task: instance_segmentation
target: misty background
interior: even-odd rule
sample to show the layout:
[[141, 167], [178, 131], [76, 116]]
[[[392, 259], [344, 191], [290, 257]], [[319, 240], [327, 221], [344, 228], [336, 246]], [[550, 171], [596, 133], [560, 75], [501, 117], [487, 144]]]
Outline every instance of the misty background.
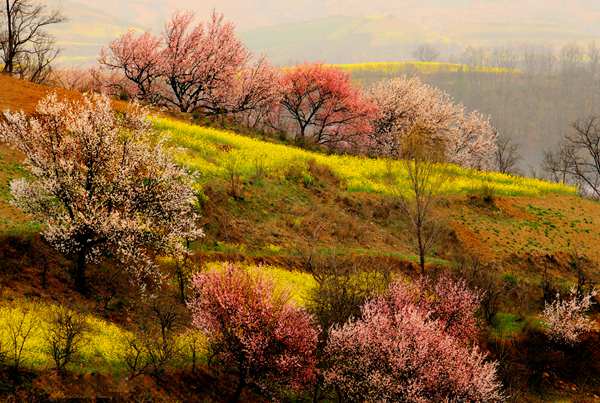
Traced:
[[[128, 29], [160, 31], [166, 19], [177, 10], [193, 10], [204, 20], [215, 10], [225, 14], [226, 19], [234, 23], [241, 38], [255, 54], [267, 56], [274, 65], [287, 65], [309, 61], [332, 63], [356, 63], [386, 61], [432, 60], [470, 65], [507, 68], [505, 72], [462, 70], [455, 72], [441, 71], [426, 74], [415, 69], [391, 74], [383, 72], [355, 73], [353, 78], [364, 85], [398, 74], [420, 75], [425, 81], [441, 88], [468, 107], [490, 115], [499, 133], [521, 144], [521, 170], [528, 174], [539, 172], [544, 150], [555, 147], [575, 120], [600, 113], [600, 1], [592, 0], [388, 0], [355, 1], [351, 0], [232, 0], [210, 1], [178, 0], [105, 0], [101, 2], [80, 0], [51, 0], [49, 5], [61, 8], [69, 21], [52, 29], [63, 52], [59, 63], [64, 65], [85, 66], [94, 63], [101, 48]], [[432, 52], [415, 52], [424, 46]]]

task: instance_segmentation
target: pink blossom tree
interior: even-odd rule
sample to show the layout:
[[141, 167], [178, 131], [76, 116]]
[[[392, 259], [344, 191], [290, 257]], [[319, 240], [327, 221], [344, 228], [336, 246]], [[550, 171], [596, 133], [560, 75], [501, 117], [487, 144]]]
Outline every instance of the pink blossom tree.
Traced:
[[359, 145], [363, 143], [366, 136], [371, 130], [370, 120], [376, 115], [376, 109], [373, 103], [362, 95], [360, 91], [352, 86], [349, 75], [338, 69], [320, 64], [305, 64], [285, 70], [281, 80], [281, 105], [287, 119], [294, 123], [296, 140], [300, 142], [311, 141], [317, 144], [332, 147], [343, 145]]
[[111, 43], [107, 49], [102, 49], [98, 63], [111, 70], [121, 72], [135, 87], [135, 95], [137, 99], [151, 103], [157, 103], [162, 99], [161, 88], [161, 77], [164, 69], [161, 48], [162, 40], [147, 32], [138, 36], [131, 30]]
[[553, 302], [545, 304], [545, 308], [542, 314], [542, 319], [545, 326], [545, 330], [550, 339], [558, 343], [573, 345], [578, 343], [583, 335], [592, 331], [595, 327], [594, 322], [586, 315], [593, 303], [593, 298], [597, 295], [596, 290], [582, 296], [578, 296], [575, 288], [570, 291], [570, 295], [568, 299], [563, 298], [558, 294]]
[[488, 169], [493, 166], [496, 147], [496, 133], [488, 119], [477, 112], [466, 114], [463, 106], [455, 103], [449, 95], [434, 87], [424, 83], [417, 77], [404, 77], [378, 83], [368, 92], [380, 111], [373, 123], [374, 129], [370, 138], [371, 151], [376, 155], [397, 158], [401, 157], [405, 152], [402, 148], [403, 139], [417, 128], [422, 132], [429, 133], [431, 145], [442, 145], [446, 160], [468, 167]]
[[215, 115], [243, 112], [260, 106], [264, 102], [274, 96], [273, 83], [277, 82], [276, 72], [262, 59], [255, 61], [250, 53], [236, 36], [234, 24], [224, 21], [222, 14], [213, 13], [208, 23], [196, 23], [194, 13], [175, 13], [166, 24], [163, 32], [159, 37], [146, 33], [139, 35], [129, 32], [113, 41], [107, 48], [102, 50], [99, 62], [108, 69], [122, 72], [126, 78], [135, 85], [137, 98], [143, 101], [175, 109], [184, 112], [199, 112], [205, 115]]
[[474, 291], [469, 288], [465, 280], [461, 279], [456, 280], [446, 276], [442, 276], [433, 287], [433, 296], [427, 299], [427, 304], [423, 307], [431, 312], [431, 317], [439, 321], [445, 332], [452, 336], [465, 341], [475, 341], [479, 334], [476, 314], [479, 309], [483, 294], [479, 291]]
[[101, 95], [91, 95], [75, 100], [60, 100], [53, 93], [38, 103], [35, 117], [28, 118], [24, 113], [5, 113], [5, 122], [0, 123], [0, 139], [25, 154], [25, 164], [30, 174], [28, 178], [14, 180], [10, 185], [15, 204], [45, 222], [44, 237], [58, 250], [72, 257], [74, 262], [73, 274], [78, 291], [87, 292], [86, 267], [88, 263], [97, 263], [109, 256], [140, 285], [153, 284], [160, 280], [159, 272], [151, 257], [156, 252], [185, 253], [181, 240], [198, 238], [203, 233], [195, 226], [196, 216], [193, 206], [195, 197], [189, 176], [173, 163], [158, 144], [153, 141], [144, 109], [134, 104], [125, 114], [118, 115], [113, 112], [109, 98]]
[[193, 284], [196, 295], [189, 304], [192, 313], [193, 325], [209, 335], [212, 354], [227, 366], [234, 368], [239, 376], [234, 400], [238, 401], [245, 386], [256, 386], [264, 393], [275, 394], [278, 388], [288, 386], [298, 389], [313, 383], [316, 376], [316, 359], [315, 355], [318, 336], [318, 332], [308, 313], [290, 304], [288, 294], [276, 291], [273, 284], [260, 274], [253, 274], [229, 264], [220, 270], [198, 274], [193, 278]]
[[[448, 298], [447, 292], [457, 287], [463, 294], [464, 286], [458, 283], [448, 287], [441, 285], [435, 288], [442, 294], [436, 296], [445, 302], [431, 305], [423, 301], [419, 287], [397, 282], [391, 286], [388, 293], [363, 305], [360, 319], [350, 321], [341, 327], [335, 327], [331, 330], [326, 352], [331, 365], [325, 372], [326, 383], [337, 389], [344, 397], [354, 401], [409, 401], [414, 402], [437, 401], [501, 401], [503, 397], [496, 373], [496, 364], [486, 360], [486, 356], [475, 347], [470, 347], [452, 333], [460, 328], [448, 321], [448, 313], [460, 311], [460, 317], [472, 314], [472, 304], [464, 308], [453, 298]], [[452, 330], [447, 332], [448, 324]]]

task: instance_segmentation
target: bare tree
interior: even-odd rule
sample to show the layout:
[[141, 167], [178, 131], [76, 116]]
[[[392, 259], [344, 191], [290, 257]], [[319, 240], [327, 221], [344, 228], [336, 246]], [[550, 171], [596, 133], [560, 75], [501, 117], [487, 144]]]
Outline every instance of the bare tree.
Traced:
[[[566, 183], [568, 178], [568, 155], [572, 153], [564, 141], [558, 148], [557, 150], [544, 152], [544, 158], [542, 164], [542, 169], [551, 181], [562, 183]], [[537, 177], [537, 175], [529, 174], [533, 177]]]
[[33, 45], [31, 49], [31, 52], [24, 54], [20, 62], [18, 72], [19, 78], [28, 80], [35, 83], [47, 83], [52, 73], [51, 65], [56, 59], [60, 52], [55, 46], [54, 39], [49, 37], [45, 40]]
[[6, 332], [8, 337], [8, 351], [7, 355], [10, 363], [15, 371], [19, 370], [23, 361], [23, 354], [40, 325], [36, 319], [37, 314], [35, 306], [22, 308], [21, 307], [13, 308], [8, 307], [0, 310], [0, 313], [5, 321]]
[[402, 156], [402, 163], [408, 179], [409, 185], [408, 193], [398, 193], [401, 210], [408, 219], [411, 226], [411, 231], [419, 257], [419, 265], [422, 273], [425, 269], [426, 257], [430, 251], [441, 232], [440, 222], [435, 219], [433, 212], [434, 204], [444, 184], [449, 178], [436, 163], [443, 161], [443, 152], [436, 148], [428, 147], [425, 139], [430, 136], [427, 131], [417, 128], [404, 140], [411, 143], [402, 148], [409, 153]]
[[581, 193], [596, 199], [600, 198], [600, 118], [596, 116], [581, 120], [573, 124], [573, 131], [567, 135], [558, 150], [554, 152], [546, 153], [544, 163], [544, 167], [552, 176], [555, 180], [572, 183], [578, 186]]
[[496, 157], [496, 167], [499, 172], [507, 174], [514, 174], [518, 173], [517, 165], [522, 158], [519, 152], [519, 145], [515, 143], [510, 139], [506, 137], [499, 137], [497, 142]]
[[88, 327], [84, 317], [61, 306], [54, 314], [49, 323], [49, 327], [47, 335], [48, 351], [52, 358], [55, 364], [55, 369], [62, 374], [69, 363], [73, 361], [84, 341], [84, 337]]
[[1, 57], [4, 64], [2, 72], [9, 74], [15, 74], [39, 82], [43, 78], [47, 77], [47, 72], [50, 64], [58, 54], [53, 37], [44, 28], [62, 22], [66, 20], [58, 10], [48, 10], [46, 6], [33, 0], [5, 0], [4, 5], [0, 13], [0, 39]]
[[413, 55], [418, 61], [425, 62], [430, 62], [435, 61], [440, 57], [440, 52], [431, 44], [421, 44], [413, 51]]

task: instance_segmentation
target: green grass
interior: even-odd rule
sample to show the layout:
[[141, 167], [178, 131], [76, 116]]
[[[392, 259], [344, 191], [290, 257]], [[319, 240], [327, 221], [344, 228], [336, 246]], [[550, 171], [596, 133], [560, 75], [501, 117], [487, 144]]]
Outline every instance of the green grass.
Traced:
[[[199, 186], [215, 180], [226, 180], [232, 172], [246, 180], [255, 177], [260, 167], [270, 177], [285, 180], [287, 172], [293, 167], [301, 172], [305, 182], [309, 182], [308, 161], [312, 160], [319, 164], [328, 168], [340, 179], [343, 187], [350, 192], [361, 192], [391, 195], [408, 188], [408, 179], [401, 162], [390, 163], [383, 159], [373, 159], [355, 156], [327, 155], [290, 146], [270, 143], [239, 135], [232, 132], [206, 128], [162, 118], [154, 118], [154, 125], [160, 131], [167, 134], [177, 162], [189, 169], [197, 173]], [[501, 196], [539, 196], [550, 193], [575, 195], [577, 190], [573, 187], [527, 178], [461, 168], [451, 164], [442, 164], [437, 168], [452, 179], [441, 189], [441, 194], [452, 195], [470, 194], [485, 186], [493, 187], [495, 194]]]
[[518, 315], [511, 313], [502, 312], [498, 312], [493, 319], [493, 326], [491, 334], [495, 337], [500, 339], [507, 338], [511, 338], [521, 333], [525, 326], [526, 321]]

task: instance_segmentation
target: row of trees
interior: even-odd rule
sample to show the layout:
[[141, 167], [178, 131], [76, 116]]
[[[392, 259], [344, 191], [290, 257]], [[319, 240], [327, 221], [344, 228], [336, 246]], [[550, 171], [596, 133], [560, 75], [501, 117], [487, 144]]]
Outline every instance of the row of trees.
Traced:
[[461, 55], [452, 58], [461, 63], [471, 66], [485, 66], [518, 69], [530, 75], [544, 75], [555, 74], [567, 76], [588, 73], [595, 76], [600, 72], [600, 47], [597, 42], [593, 41], [586, 44], [574, 43], [568, 43], [560, 47], [539, 45], [502, 46], [486, 47], [469, 46], [465, 48]]
[[255, 59], [234, 34], [234, 26], [215, 13], [207, 23], [195, 23], [193, 13], [174, 14], [160, 35], [127, 33], [114, 41], [102, 51], [99, 61], [102, 68], [94, 70], [88, 79], [76, 78], [64, 81], [79, 82], [116, 95], [124, 93], [143, 102], [184, 112], [193, 112], [201, 116], [227, 115], [253, 128], [288, 133], [300, 144], [315, 144], [326, 148], [399, 158], [398, 149], [399, 139], [417, 125], [429, 130], [433, 141], [445, 150], [446, 160], [474, 168], [491, 168], [494, 163], [496, 133], [487, 118], [476, 112], [467, 113], [462, 105], [457, 104], [446, 94], [415, 79], [399, 79], [381, 84], [366, 92], [352, 84], [349, 75], [332, 67], [320, 64], [307, 64], [281, 69], [273, 69], [265, 59]]

